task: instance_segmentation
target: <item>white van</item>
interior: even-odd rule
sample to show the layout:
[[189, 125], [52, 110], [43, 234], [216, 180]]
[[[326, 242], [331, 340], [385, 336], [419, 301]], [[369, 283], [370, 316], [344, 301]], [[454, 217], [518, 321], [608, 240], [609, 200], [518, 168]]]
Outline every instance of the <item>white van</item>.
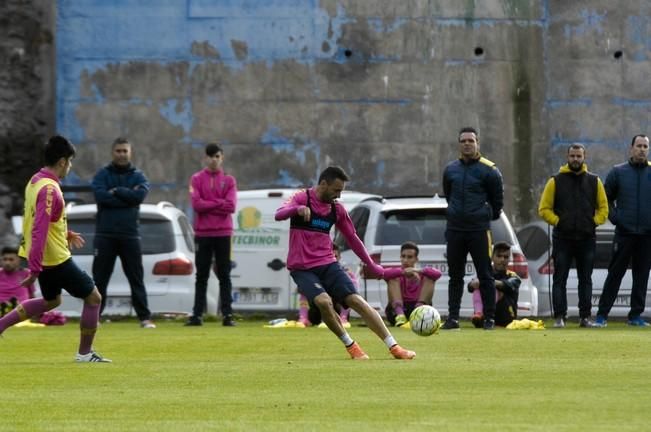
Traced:
[[[278, 311], [298, 310], [296, 287], [287, 270], [286, 263], [289, 241], [289, 220], [275, 222], [274, 215], [279, 207], [300, 189], [265, 189], [237, 191], [237, 207], [233, 217], [232, 269], [231, 273], [233, 301], [233, 309], [239, 312]], [[341, 201], [348, 210], [360, 201], [373, 195], [350, 191], [343, 191]]]

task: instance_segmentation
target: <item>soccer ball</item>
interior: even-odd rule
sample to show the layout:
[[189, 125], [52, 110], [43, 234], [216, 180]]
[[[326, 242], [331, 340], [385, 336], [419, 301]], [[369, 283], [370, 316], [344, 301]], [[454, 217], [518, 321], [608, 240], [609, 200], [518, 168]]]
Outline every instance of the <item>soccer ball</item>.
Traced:
[[437, 332], [441, 325], [441, 318], [439, 312], [434, 307], [427, 305], [422, 305], [413, 310], [410, 316], [410, 327], [413, 332], [420, 336], [429, 336]]

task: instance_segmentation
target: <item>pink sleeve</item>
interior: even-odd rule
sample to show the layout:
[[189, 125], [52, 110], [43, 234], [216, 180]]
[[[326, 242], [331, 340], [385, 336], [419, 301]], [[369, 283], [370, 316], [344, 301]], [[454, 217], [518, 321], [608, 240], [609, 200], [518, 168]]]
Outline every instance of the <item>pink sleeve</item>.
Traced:
[[346, 210], [341, 204], [337, 203], [336, 205], [337, 213], [337, 221], [336, 225], [346, 240], [346, 241], [355, 254], [380, 278], [384, 278], [385, 269], [373, 261], [370, 257], [363, 243], [359, 238], [357, 234], [350, 218]]
[[229, 177], [230, 181], [229, 188], [223, 200], [221, 200], [220, 207], [220, 211], [227, 214], [231, 214], [235, 212], [237, 199], [237, 188], [236, 181], [234, 177]]
[[302, 201], [306, 202], [306, 195], [307, 191], [299, 191], [292, 195], [281, 207], [276, 210], [275, 216], [275, 220], [279, 221], [288, 219], [297, 214], [298, 210], [303, 207], [306, 207]]
[[431, 279], [434, 281], [438, 280], [441, 276], [441, 272], [438, 270], [431, 267], [425, 267], [421, 270], [421, 274], [426, 277]]
[[[42, 261], [50, 223], [53, 215], [59, 214], [62, 209], [62, 204], [60, 196], [56, 192], [53, 185], [49, 184], [40, 189], [36, 201], [36, 205], [32, 233], [31, 246], [28, 259], [28, 265], [29, 269], [32, 274], [39, 274], [42, 270]], [[51, 199], [48, 199], [48, 195], [51, 195]]]
[[384, 272], [384, 276], [383, 278], [388, 281], [389, 280], [397, 278], [403, 275], [403, 269], [400, 267], [392, 267], [390, 268], [385, 268]]
[[194, 175], [191, 179], [190, 192], [191, 202], [193, 210], [199, 213], [204, 213], [212, 210], [218, 207], [218, 203], [214, 201], [206, 200], [201, 197], [201, 175]]

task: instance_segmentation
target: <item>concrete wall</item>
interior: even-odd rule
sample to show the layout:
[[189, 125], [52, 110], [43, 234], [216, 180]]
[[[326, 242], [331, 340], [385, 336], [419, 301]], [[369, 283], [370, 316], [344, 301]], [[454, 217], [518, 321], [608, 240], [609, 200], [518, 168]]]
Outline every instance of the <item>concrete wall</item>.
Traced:
[[326, 164], [341, 164], [353, 176], [348, 188], [387, 194], [432, 193], [441, 190], [441, 174], [446, 163], [456, 156], [456, 131], [465, 124], [480, 127], [484, 155], [498, 163], [505, 179], [508, 211], [517, 225], [534, 218], [538, 195], [546, 179], [562, 163], [566, 144], [577, 140], [588, 144], [590, 167], [604, 176], [609, 166], [624, 159], [631, 135], [650, 130], [651, 86], [648, 81], [651, 50], [651, 3], [645, 0], [613, 1], [515, 0], [373, 0], [119, 0], [61, 0], [57, 2], [57, 129], [79, 144], [80, 154], [70, 181], [85, 183], [109, 157], [109, 144], [118, 134], [128, 136], [135, 144], [136, 162], [162, 190], [151, 194], [151, 200], [167, 199], [187, 209], [186, 180], [200, 165], [203, 145], [217, 139], [226, 146], [226, 169], [237, 176], [240, 189], [312, 184]]

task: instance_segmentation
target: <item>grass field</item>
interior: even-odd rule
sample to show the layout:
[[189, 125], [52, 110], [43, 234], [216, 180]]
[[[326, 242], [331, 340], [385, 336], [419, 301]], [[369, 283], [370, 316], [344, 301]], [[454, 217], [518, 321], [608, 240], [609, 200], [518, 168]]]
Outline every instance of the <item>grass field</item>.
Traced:
[[354, 325], [350, 332], [372, 358], [367, 362], [350, 361], [342, 345], [327, 329], [266, 329], [261, 321], [239, 322], [237, 328], [224, 328], [213, 322], [198, 328], [186, 328], [180, 323], [159, 321], [157, 330], [141, 330], [134, 321], [103, 324], [95, 344], [99, 352], [115, 361], [111, 364], [77, 364], [72, 361], [78, 342], [77, 322], [43, 329], [10, 328], [0, 340], [0, 367], [2, 379], [0, 430], [95, 431], [321, 431], [642, 431], [651, 429], [651, 330], [626, 327], [623, 323], [610, 323], [607, 329], [579, 329], [574, 323], [564, 330], [520, 331], [499, 330], [488, 332], [465, 326], [459, 331], [420, 338], [407, 330], [395, 329], [394, 333], [402, 345], [418, 352], [414, 361], [393, 361], [384, 345], [366, 328]]

